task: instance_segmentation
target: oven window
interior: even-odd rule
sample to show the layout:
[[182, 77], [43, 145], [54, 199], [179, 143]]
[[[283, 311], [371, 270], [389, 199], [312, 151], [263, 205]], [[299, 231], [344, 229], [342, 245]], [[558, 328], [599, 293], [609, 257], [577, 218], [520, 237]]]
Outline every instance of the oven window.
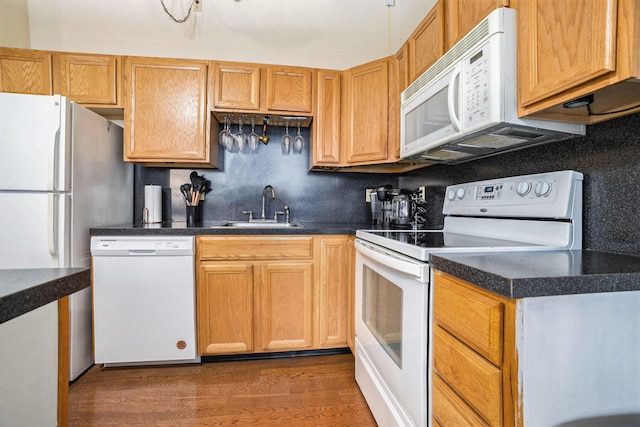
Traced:
[[402, 289], [364, 265], [363, 278], [363, 291], [362, 310], [363, 320], [379, 343], [399, 368], [402, 368], [402, 328], [403, 294]]

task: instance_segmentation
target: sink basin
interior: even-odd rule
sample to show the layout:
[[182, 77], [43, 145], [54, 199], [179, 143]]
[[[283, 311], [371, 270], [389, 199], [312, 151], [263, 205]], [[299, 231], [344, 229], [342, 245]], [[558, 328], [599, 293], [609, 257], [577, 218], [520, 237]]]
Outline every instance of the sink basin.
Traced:
[[215, 226], [212, 228], [300, 228], [304, 227], [295, 223], [290, 223], [266, 221], [255, 220], [251, 222], [247, 221], [230, 221], [226, 223]]

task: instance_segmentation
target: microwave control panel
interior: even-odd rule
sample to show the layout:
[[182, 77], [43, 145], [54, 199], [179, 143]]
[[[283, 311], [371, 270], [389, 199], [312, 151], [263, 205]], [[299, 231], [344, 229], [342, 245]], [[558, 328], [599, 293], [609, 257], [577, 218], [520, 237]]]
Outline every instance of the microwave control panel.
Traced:
[[463, 95], [462, 105], [464, 105], [463, 118], [465, 125], [471, 126], [475, 123], [480, 123], [484, 122], [489, 118], [491, 105], [490, 100], [491, 83], [490, 74], [490, 44], [487, 43], [475, 53], [464, 60], [462, 68], [462, 80]]

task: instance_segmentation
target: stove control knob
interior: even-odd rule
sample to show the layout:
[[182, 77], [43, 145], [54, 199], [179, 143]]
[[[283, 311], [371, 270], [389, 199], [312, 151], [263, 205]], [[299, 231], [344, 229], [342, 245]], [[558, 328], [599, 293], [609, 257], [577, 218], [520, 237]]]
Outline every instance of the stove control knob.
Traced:
[[543, 180], [544, 181], [539, 181], [536, 186], [535, 191], [536, 196], [540, 197], [544, 197], [548, 196], [551, 191], [551, 185], [547, 182]]
[[516, 189], [516, 193], [520, 196], [523, 197], [527, 195], [530, 191], [532, 187], [531, 183], [527, 181], [522, 181], [520, 182], [519, 182]]
[[465, 196], [465, 189], [463, 188], [458, 188], [457, 192], [456, 193], [457, 197], [462, 200]]
[[452, 190], [448, 192], [448, 196], [447, 196], [449, 200], [449, 201], [453, 201], [455, 198], [456, 193], [454, 192], [456, 191]]

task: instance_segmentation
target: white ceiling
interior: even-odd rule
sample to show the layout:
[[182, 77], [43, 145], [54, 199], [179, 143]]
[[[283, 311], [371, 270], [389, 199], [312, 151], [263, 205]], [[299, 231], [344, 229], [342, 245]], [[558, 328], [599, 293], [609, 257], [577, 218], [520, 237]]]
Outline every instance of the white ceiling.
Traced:
[[[202, 12], [193, 12], [185, 24], [174, 23], [163, 10], [160, 0], [0, 0], [1, 20], [10, 20], [6, 13], [15, 13], [21, 3], [28, 12], [26, 23], [30, 46], [17, 46], [37, 49], [168, 57], [214, 59], [284, 64], [335, 69], [344, 69], [395, 53], [437, 0], [395, 0], [395, 7], [387, 7], [385, 0], [202, 0]], [[192, 0], [164, 0], [167, 9], [177, 17], [184, 16]]]

